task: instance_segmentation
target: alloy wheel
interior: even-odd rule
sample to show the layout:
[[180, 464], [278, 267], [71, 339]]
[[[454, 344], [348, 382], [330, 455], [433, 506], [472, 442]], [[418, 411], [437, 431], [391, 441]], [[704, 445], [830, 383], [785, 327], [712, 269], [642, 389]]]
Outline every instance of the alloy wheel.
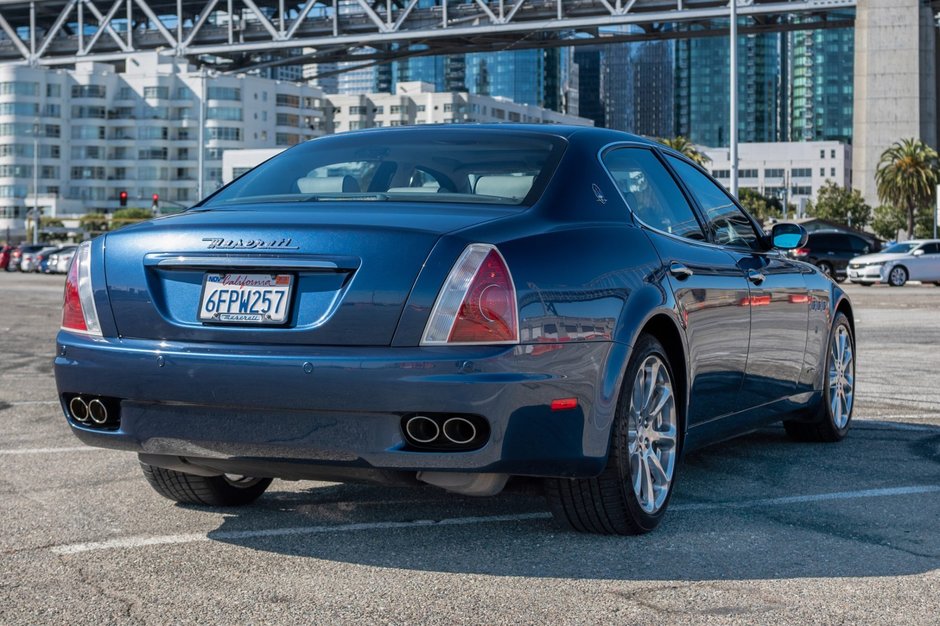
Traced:
[[889, 281], [891, 285], [896, 286], [902, 286], [906, 283], [907, 279], [907, 273], [904, 268], [900, 267], [895, 267], [891, 269], [889, 276]]
[[673, 387], [668, 368], [660, 357], [654, 354], [646, 358], [637, 372], [632, 391], [629, 410], [628, 448], [630, 463], [630, 476], [632, 489], [642, 510], [649, 514], [655, 513], [662, 507], [668, 496], [676, 465], [677, 422]]
[[829, 399], [830, 411], [835, 427], [841, 430], [845, 428], [851, 416], [854, 402], [854, 380], [855, 372], [854, 355], [850, 336], [846, 327], [839, 325], [834, 334], [830, 348], [829, 371]]

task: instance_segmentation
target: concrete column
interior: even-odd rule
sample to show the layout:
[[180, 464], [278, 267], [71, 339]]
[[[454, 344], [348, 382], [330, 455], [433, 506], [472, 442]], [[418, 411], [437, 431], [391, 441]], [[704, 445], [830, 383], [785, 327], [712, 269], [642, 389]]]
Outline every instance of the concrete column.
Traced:
[[853, 162], [852, 183], [874, 207], [878, 204], [875, 177], [878, 162], [883, 151], [900, 138], [917, 137], [936, 148], [938, 142], [937, 105], [936, 34], [933, 10], [921, 0], [858, 0], [855, 36]]

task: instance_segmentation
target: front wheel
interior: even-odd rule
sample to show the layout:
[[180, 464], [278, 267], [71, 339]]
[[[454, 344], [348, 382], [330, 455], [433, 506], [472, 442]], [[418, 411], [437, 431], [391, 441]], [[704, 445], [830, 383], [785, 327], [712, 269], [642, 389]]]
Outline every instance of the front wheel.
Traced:
[[838, 312], [834, 319], [826, 363], [826, 375], [822, 397], [818, 405], [812, 409], [808, 420], [789, 420], [784, 422], [785, 430], [790, 437], [799, 441], [820, 442], [836, 442], [842, 440], [849, 431], [854, 407], [855, 357], [854, 353], [855, 343], [851, 326], [846, 316]]
[[179, 503], [223, 507], [247, 505], [259, 498], [271, 483], [273, 479], [226, 475], [209, 477], [194, 475], [141, 463], [144, 475], [153, 489], [162, 496]]
[[908, 273], [905, 267], [901, 266], [895, 266], [889, 271], [888, 281], [889, 285], [895, 287], [902, 287], [908, 280]]
[[546, 485], [546, 491], [555, 519], [579, 531], [606, 534], [636, 535], [651, 531], [659, 524], [669, 502], [675, 478], [681, 442], [680, 420], [671, 366], [662, 345], [651, 335], [641, 335], [628, 365], [613, 427], [607, 467], [598, 477], [587, 479], [550, 479]]

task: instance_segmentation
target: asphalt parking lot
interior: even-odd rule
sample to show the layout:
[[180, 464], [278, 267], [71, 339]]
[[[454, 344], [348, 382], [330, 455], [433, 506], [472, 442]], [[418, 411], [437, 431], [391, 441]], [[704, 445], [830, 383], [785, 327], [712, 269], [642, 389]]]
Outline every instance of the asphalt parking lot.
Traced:
[[655, 533], [633, 538], [587, 536], [558, 530], [548, 518], [546, 505], [532, 485], [487, 500], [453, 496], [432, 488], [410, 489], [277, 481], [255, 506], [233, 512], [177, 506], [154, 493], [141, 476], [134, 454], [85, 448], [69, 433], [57, 404], [51, 362], [60, 313], [62, 277], [0, 273], [0, 527], [0, 624], [218, 623], [515, 624], [618, 623], [730, 623], [937, 624], [940, 605], [940, 287], [847, 287], [855, 301], [858, 331], [857, 403], [854, 429], [842, 444], [795, 444], [777, 427], [688, 455], [667, 518]]

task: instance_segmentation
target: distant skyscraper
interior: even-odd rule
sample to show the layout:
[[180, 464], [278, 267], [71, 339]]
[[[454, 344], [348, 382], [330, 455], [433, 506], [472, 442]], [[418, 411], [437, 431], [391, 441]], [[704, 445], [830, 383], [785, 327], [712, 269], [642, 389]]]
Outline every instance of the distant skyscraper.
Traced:
[[580, 46], [574, 49], [574, 61], [578, 67], [579, 115], [592, 120], [597, 127], [606, 127], [605, 109], [602, 94], [602, 46]]
[[656, 41], [609, 44], [603, 47], [602, 66], [603, 78], [602, 89], [607, 127], [653, 137], [664, 137], [673, 135], [674, 121], [674, 74], [673, 55], [674, 43], [670, 41]]
[[844, 28], [794, 32], [788, 35], [792, 70], [791, 102], [792, 106], [790, 130], [792, 141], [805, 140], [809, 141], [832, 140], [851, 142], [853, 125], [854, 69], [854, 29]]
[[541, 106], [552, 110], [573, 112], [574, 94], [577, 78], [572, 75], [573, 52], [567, 48], [539, 49], [474, 53], [465, 55], [464, 85], [470, 93], [507, 98], [517, 103]]
[[[720, 37], [678, 40], [675, 44], [675, 134], [686, 136], [695, 143], [714, 147], [727, 146], [730, 140], [729, 123], [730, 98], [729, 93], [729, 56], [728, 41]], [[781, 68], [781, 35], [772, 33], [739, 37], [738, 70], [739, 74], [738, 125], [739, 140], [743, 142], [769, 142], [784, 139], [787, 135], [781, 110], [786, 101], [785, 73]]]

